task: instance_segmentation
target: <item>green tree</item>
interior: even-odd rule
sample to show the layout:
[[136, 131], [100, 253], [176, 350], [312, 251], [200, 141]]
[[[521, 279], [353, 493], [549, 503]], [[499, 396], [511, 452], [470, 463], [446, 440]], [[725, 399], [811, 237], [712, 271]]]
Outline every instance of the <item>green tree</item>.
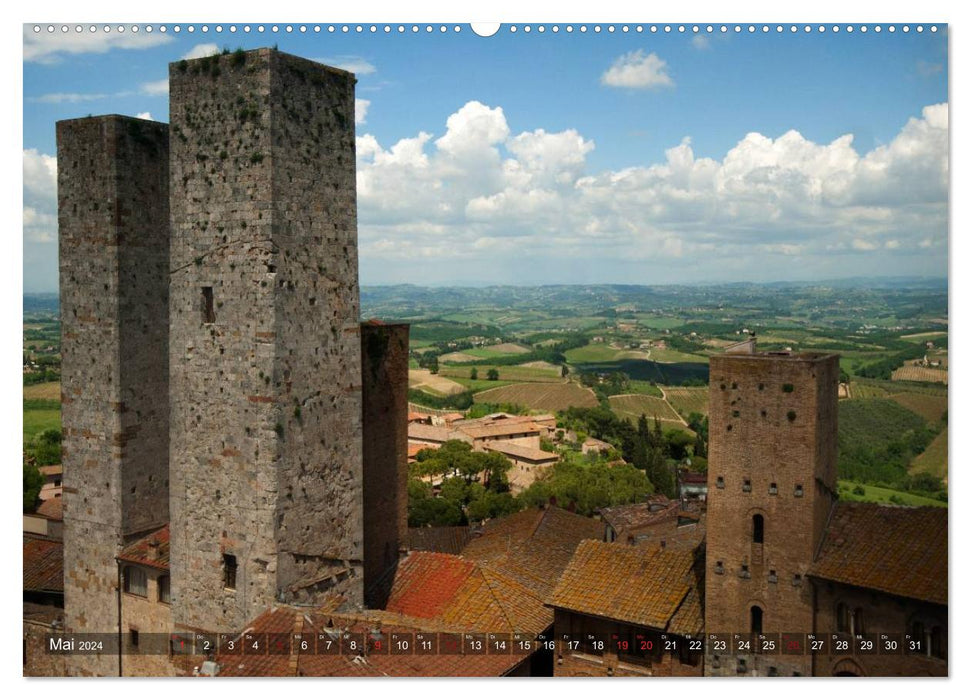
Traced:
[[487, 379], [490, 381], [495, 381], [499, 379], [499, 373], [498, 369], [494, 368], [490, 368], [487, 373]]
[[60, 430], [56, 428], [48, 428], [35, 435], [32, 441], [28, 444], [28, 452], [34, 457], [37, 465], [42, 466], [59, 464], [61, 460], [61, 448], [62, 434]]
[[508, 491], [499, 493], [491, 490], [485, 490], [479, 497], [470, 502], [467, 510], [468, 518], [473, 521], [480, 521], [490, 518], [501, 517], [516, 512], [520, 509], [520, 503]]
[[476, 366], [471, 369], [470, 375], [470, 379], [473, 380], [477, 380], [478, 378], [478, 372]]
[[23, 463], [23, 510], [26, 512], [33, 510], [44, 482], [44, 478], [35, 465]]

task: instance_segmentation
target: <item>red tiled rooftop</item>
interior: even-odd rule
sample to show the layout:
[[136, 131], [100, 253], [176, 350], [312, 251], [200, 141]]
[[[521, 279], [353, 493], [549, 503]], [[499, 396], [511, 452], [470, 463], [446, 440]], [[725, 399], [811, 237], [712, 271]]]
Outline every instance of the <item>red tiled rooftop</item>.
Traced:
[[64, 588], [63, 559], [63, 542], [50, 540], [24, 535], [23, 540], [23, 587], [24, 591], [63, 592]]
[[63, 500], [60, 496], [42, 501], [36, 510], [36, 514], [51, 520], [58, 521], [63, 521]]
[[[696, 551], [692, 549], [675, 549], [656, 547], [630, 547], [625, 545], [588, 540], [581, 543], [547, 603], [553, 607], [665, 631], [693, 588], [697, 588]], [[679, 620], [679, 629], [695, 626]]]
[[891, 506], [868, 503], [838, 502], [834, 508], [818, 558], [809, 571], [810, 576], [943, 605], [948, 605], [948, 509], [930, 506], [916, 507]]
[[161, 528], [146, 535], [125, 547], [118, 556], [119, 560], [168, 570], [169, 566], [169, 542], [170, 538], [169, 525], [167, 524]]
[[386, 605], [386, 610], [422, 618], [433, 618], [440, 614], [449, 604], [456, 593], [474, 571], [475, 567], [473, 563], [454, 556], [429, 552], [416, 552], [409, 554], [400, 564], [396, 573], [390, 596]]

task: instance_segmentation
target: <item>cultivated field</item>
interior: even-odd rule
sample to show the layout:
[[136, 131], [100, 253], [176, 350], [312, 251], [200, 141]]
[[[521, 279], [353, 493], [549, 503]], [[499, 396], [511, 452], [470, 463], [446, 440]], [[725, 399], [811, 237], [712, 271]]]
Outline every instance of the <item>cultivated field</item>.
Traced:
[[598, 405], [595, 394], [590, 390], [573, 383], [533, 383], [529, 384], [516, 384], [476, 393], [473, 400], [478, 403], [505, 403], [518, 404], [533, 409], [555, 412], [572, 406], [581, 407], [594, 407]]
[[56, 381], [26, 386], [23, 387], [23, 399], [36, 399], [55, 400], [60, 401], [61, 397], [60, 382]]
[[705, 363], [709, 361], [706, 356], [687, 353], [668, 348], [661, 349], [655, 348], [650, 349], [650, 359], [658, 362], [667, 363], [685, 362], [686, 363]]
[[61, 426], [61, 412], [60, 408], [29, 408], [25, 406], [23, 412], [23, 436], [25, 441], [29, 440], [39, 433], [46, 429], [52, 428], [60, 430]]
[[850, 383], [850, 398], [855, 399], [886, 398], [890, 392], [885, 388], [879, 385], [858, 380], [855, 380]]
[[611, 409], [621, 418], [628, 418], [636, 422], [642, 414], [646, 415], [650, 422], [656, 416], [660, 421], [675, 423], [683, 426], [683, 421], [677, 413], [664, 399], [640, 394], [629, 394], [609, 397]]
[[709, 409], [709, 394], [708, 387], [662, 387], [669, 404], [683, 416], [687, 416], [693, 413], [708, 415]]
[[523, 365], [499, 366], [495, 367], [485, 364], [473, 366], [454, 366], [442, 365], [439, 369], [439, 376], [461, 378], [470, 378], [473, 368], [477, 370], [478, 379], [486, 379], [488, 371], [494, 368], [499, 372], [499, 380], [519, 382], [544, 382], [563, 383], [559, 368], [553, 369], [530, 367]]
[[928, 472], [947, 481], [948, 467], [948, 431], [946, 427], [934, 439], [922, 453], [915, 458], [911, 464], [910, 473]]
[[463, 352], [479, 358], [488, 358], [529, 353], [529, 349], [517, 344], [511, 343], [503, 343], [501, 344], [471, 349]]
[[[891, 503], [891, 497], [898, 499], [901, 505], [914, 506], [925, 506], [948, 507], [946, 502], [909, 493], [871, 485], [863, 485], [856, 482], [845, 480], [838, 480], [839, 498], [843, 500], [882, 503]], [[853, 489], [861, 485], [864, 491], [863, 495], [853, 493]]]
[[482, 358], [466, 353], [464, 350], [460, 352], [455, 352], [441, 355], [438, 359], [440, 363], [457, 363], [474, 362]]
[[937, 382], [947, 384], [947, 371], [940, 369], [909, 365], [894, 370], [891, 380], [900, 381]]
[[938, 396], [934, 395], [905, 392], [899, 394], [895, 394], [888, 397], [900, 404], [923, 417], [929, 422], [933, 423], [941, 419], [948, 406], [948, 400], [946, 396]]
[[463, 386], [440, 375], [433, 375], [429, 370], [423, 369], [409, 369], [409, 388], [424, 391], [430, 394], [435, 394], [443, 396], [461, 393], [465, 390]]

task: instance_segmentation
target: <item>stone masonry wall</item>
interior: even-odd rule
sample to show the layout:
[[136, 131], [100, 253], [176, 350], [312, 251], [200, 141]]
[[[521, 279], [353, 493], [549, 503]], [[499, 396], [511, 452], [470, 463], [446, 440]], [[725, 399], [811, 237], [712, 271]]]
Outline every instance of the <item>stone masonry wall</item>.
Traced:
[[[162, 124], [117, 115], [64, 121], [57, 123], [60, 293], [62, 332], [62, 398], [66, 629], [77, 632], [111, 632], [118, 629], [116, 553], [125, 542], [168, 521], [168, 352], [167, 348], [168, 262], [168, 127]], [[82, 657], [69, 672], [90, 675], [117, 674], [117, 658]]]
[[363, 405], [364, 511], [364, 578], [366, 607], [383, 610], [389, 596], [393, 570], [398, 560], [400, 550], [406, 546], [407, 530], [408, 365], [409, 325], [383, 325], [366, 323], [361, 326]]
[[[277, 600], [311, 603], [321, 592], [344, 592], [352, 604], [362, 604], [362, 515], [361, 396], [356, 233], [353, 75], [265, 49], [170, 64], [170, 89], [172, 221], [171, 332], [172, 400], [172, 549], [173, 611], [176, 625], [215, 630], [235, 630]], [[237, 557], [236, 588], [224, 587], [224, 554]]]
[[[706, 633], [750, 633], [752, 606], [763, 610], [762, 629], [766, 633], [813, 632], [812, 588], [806, 576], [822, 536], [835, 493], [837, 356], [720, 355], [711, 359], [710, 426], [706, 592]], [[746, 658], [746, 673], [767, 671], [770, 665], [782, 675], [810, 673], [809, 657], [781, 657], [760, 656]], [[740, 666], [734, 660], [708, 658], [706, 673], [736, 675]], [[753, 517], [760, 514], [764, 523], [763, 543], [755, 543]]]

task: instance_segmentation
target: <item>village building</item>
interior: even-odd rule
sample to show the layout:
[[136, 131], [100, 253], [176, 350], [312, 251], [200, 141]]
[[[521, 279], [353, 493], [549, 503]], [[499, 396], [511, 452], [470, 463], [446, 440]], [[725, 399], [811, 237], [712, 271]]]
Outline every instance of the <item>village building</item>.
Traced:
[[46, 500], [41, 501], [33, 512], [23, 512], [23, 532], [35, 535], [48, 539], [57, 540], [63, 540], [63, 502], [60, 496]]
[[506, 457], [514, 465], [507, 474], [512, 493], [516, 494], [526, 489], [550, 468], [559, 461], [559, 454], [521, 445], [513, 442], [497, 440], [488, 442], [484, 446], [485, 451], [496, 452]]
[[43, 501], [61, 497], [63, 491], [62, 486], [63, 469], [61, 465], [51, 465], [49, 466], [41, 466], [37, 469], [44, 479], [38, 498]]

